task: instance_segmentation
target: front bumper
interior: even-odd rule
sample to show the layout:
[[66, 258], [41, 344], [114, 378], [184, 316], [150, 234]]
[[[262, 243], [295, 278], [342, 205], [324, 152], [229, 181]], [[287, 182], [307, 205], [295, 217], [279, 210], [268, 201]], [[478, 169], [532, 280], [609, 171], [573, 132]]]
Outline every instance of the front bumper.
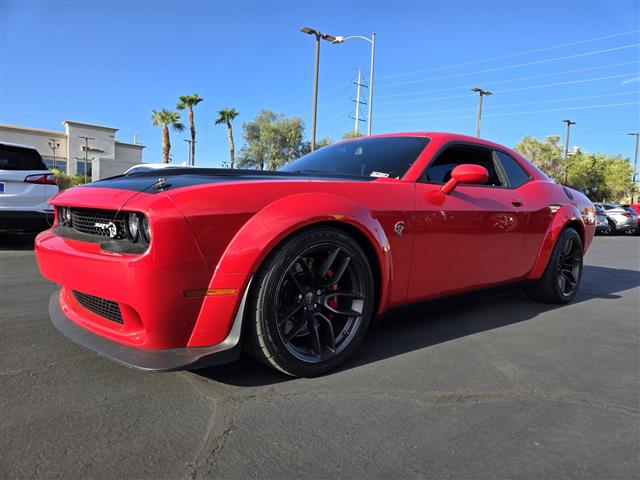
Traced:
[[117, 343], [81, 327], [69, 319], [65, 314], [61, 305], [63, 291], [57, 291], [51, 296], [49, 304], [49, 315], [54, 326], [72, 341], [118, 363], [130, 367], [150, 371], [170, 371], [199, 368], [227, 363], [237, 359], [241, 351], [241, 344], [242, 314], [246, 297], [243, 297], [239, 310], [231, 330], [226, 339], [217, 345], [206, 347], [190, 347], [163, 349], [141, 349]]

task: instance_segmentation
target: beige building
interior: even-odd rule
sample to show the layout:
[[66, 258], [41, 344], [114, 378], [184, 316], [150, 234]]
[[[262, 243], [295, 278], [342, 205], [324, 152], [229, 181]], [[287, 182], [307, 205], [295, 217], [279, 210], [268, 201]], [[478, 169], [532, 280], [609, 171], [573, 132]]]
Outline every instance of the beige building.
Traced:
[[[85, 145], [88, 145], [86, 156], [87, 170], [93, 181], [120, 174], [133, 165], [142, 163], [142, 153], [143, 145], [122, 142], [115, 139], [118, 129], [104, 126], [68, 121], [63, 121], [64, 131], [45, 130], [4, 124], [0, 124], [0, 141], [33, 146], [38, 150], [48, 166], [70, 174], [85, 174]], [[89, 137], [88, 143], [83, 137]]]

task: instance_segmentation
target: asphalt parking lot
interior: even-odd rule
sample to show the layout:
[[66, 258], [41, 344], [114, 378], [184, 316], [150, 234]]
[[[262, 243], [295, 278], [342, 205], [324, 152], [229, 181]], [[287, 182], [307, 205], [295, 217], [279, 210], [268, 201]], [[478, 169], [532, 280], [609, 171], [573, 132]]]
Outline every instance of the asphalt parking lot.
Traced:
[[574, 304], [558, 307], [532, 303], [518, 290], [431, 303], [389, 316], [373, 327], [358, 354], [341, 371], [316, 379], [289, 379], [245, 358], [233, 364], [194, 372], [154, 374], [124, 368], [70, 343], [50, 325], [47, 314], [48, 298], [56, 287], [40, 277], [28, 239], [5, 241], [0, 254], [0, 376], [1, 380], [0, 469], [1, 478], [337, 478], [638, 478], [640, 474], [640, 366], [640, 238], [597, 238], [588, 254], [582, 286]]

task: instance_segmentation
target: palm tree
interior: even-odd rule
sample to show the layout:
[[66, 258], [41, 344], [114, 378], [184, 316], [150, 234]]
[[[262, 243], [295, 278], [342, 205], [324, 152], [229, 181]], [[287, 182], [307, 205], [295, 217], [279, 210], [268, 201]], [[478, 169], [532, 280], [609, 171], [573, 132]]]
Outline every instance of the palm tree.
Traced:
[[218, 117], [215, 122], [216, 125], [222, 124], [226, 124], [228, 132], [229, 141], [230, 147], [230, 168], [233, 169], [234, 167], [235, 145], [234, 144], [232, 126], [232, 121], [240, 114], [237, 110], [233, 108], [225, 108], [218, 111]]
[[177, 105], [177, 110], [183, 110], [187, 108], [189, 112], [189, 122], [191, 137], [191, 161], [194, 166], [195, 164], [195, 159], [196, 137], [195, 125], [194, 120], [193, 107], [204, 100], [197, 94], [193, 94], [179, 97], [179, 102]]
[[169, 163], [170, 159], [169, 155], [171, 146], [169, 135], [169, 124], [176, 131], [184, 131], [184, 125], [180, 121], [180, 115], [178, 112], [170, 111], [166, 109], [161, 109], [160, 111], [152, 110], [152, 125], [157, 126], [162, 125], [163, 163]]

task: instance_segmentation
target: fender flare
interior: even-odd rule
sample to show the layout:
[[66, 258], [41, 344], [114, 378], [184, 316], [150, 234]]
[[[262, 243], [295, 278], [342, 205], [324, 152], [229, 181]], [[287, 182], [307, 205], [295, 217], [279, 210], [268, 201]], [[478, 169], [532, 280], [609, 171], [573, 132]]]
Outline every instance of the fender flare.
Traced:
[[230, 329], [233, 318], [237, 311], [242, 296], [250, 279], [270, 252], [289, 235], [305, 227], [324, 222], [339, 222], [354, 228], [366, 238], [376, 258], [378, 271], [380, 275], [380, 284], [377, 311], [382, 312], [387, 304], [392, 282], [392, 260], [389, 241], [379, 221], [374, 218], [370, 210], [353, 200], [339, 195], [323, 193], [301, 193], [280, 198], [266, 206], [249, 219], [238, 231], [227, 246], [215, 270], [209, 286], [209, 290], [222, 289], [235, 289], [235, 295], [215, 296], [206, 296], [189, 342], [190, 346], [212, 345], [224, 340]]
[[529, 275], [529, 279], [538, 279], [543, 275], [556, 242], [561, 232], [571, 223], [580, 225], [578, 233], [583, 240], [583, 248], [586, 248], [585, 240], [585, 231], [582, 217], [577, 207], [572, 204], [565, 204], [559, 208], [553, 216], [553, 218], [548, 227], [543, 240], [534, 265]]

